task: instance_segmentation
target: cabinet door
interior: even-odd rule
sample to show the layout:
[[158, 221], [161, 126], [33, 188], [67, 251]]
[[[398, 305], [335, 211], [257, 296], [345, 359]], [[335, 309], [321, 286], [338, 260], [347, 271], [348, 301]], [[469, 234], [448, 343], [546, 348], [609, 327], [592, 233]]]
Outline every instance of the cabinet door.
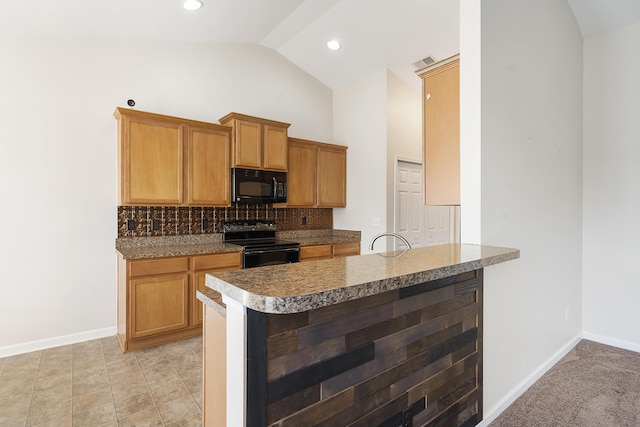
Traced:
[[188, 273], [182, 273], [139, 278], [130, 280], [130, 324], [131, 338], [139, 338], [185, 328], [188, 326]]
[[288, 164], [287, 128], [279, 127], [265, 124], [263, 127], [263, 168], [265, 169], [286, 171]]
[[199, 206], [230, 206], [230, 136], [227, 132], [212, 128], [189, 126], [187, 130], [187, 175], [186, 179], [187, 185], [187, 203]]
[[[206, 288], [206, 274], [211, 274], [217, 272], [241, 269], [242, 265], [242, 257], [241, 252], [228, 253], [207, 255], [197, 256], [192, 258], [192, 270], [201, 270], [193, 273], [191, 297], [192, 306], [191, 315], [191, 325], [198, 325], [203, 323], [203, 303], [196, 298], [196, 290], [201, 290]], [[204, 268], [207, 270], [202, 270]]]
[[311, 207], [315, 205], [316, 195], [316, 145], [290, 141], [289, 144], [289, 164], [287, 184], [287, 206], [296, 207]]
[[261, 168], [262, 164], [262, 124], [238, 119], [233, 122], [235, 135], [234, 146], [234, 167]]
[[317, 207], [346, 207], [346, 149], [336, 149], [328, 147], [319, 146], [317, 150]]
[[121, 157], [120, 161], [121, 189], [121, 205], [163, 204], [168, 205], [177, 205], [183, 202], [183, 126], [177, 123], [144, 117], [123, 115], [120, 121]]
[[300, 262], [309, 261], [323, 259], [327, 259], [332, 257], [332, 245], [327, 244], [325, 245], [318, 245], [304, 246], [300, 247]]
[[333, 245], [333, 257], [340, 257], [356, 255], [360, 255], [360, 242], [346, 242], [344, 243], [338, 243]]
[[424, 92], [424, 148], [425, 182], [425, 199], [427, 205], [460, 205], [460, 118], [459, 59], [441, 66], [426, 74], [422, 75]]

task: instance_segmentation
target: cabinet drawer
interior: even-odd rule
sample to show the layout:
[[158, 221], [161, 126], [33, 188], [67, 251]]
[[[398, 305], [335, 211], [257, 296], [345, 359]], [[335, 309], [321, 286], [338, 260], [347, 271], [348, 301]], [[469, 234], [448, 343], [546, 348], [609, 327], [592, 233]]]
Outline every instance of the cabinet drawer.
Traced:
[[360, 242], [348, 242], [344, 243], [334, 244], [333, 249], [333, 255], [339, 257], [337, 256], [341, 256], [360, 255]]
[[300, 249], [300, 260], [306, 259], [317, 258], [330, 258], [332, 255], [332, 245], [314, 245], [312, 246], [302, 246]]
[[130, 261], [129, 273], [129, 277], [135, 277], [171, 273], [188, 272], [188, 257], [175, 257], [173, 258], [163, 258], [139, 260]]
[[192, 267], [193, 271], [202, 270], [227, 269], [236, 268], [240, 269], [242, 264], [241, 257], [241, 252], [232, 252], [230, 253], [222, 253], [207, 255], [200, 255], [192, 258], [193, 263]]

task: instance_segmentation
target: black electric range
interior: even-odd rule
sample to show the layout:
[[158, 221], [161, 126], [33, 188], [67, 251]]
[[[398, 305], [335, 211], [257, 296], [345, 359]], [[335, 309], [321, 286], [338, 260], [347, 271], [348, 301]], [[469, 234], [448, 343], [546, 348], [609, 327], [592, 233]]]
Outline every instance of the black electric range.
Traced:
[[250, 268], [271, 265], [299, 262], [299, 243], [279, 240], [276, 237], [277, 226], [275, 221], [259, 220], [238, 220], [223, 223], [223, 242], [235, 244], [243, 247], [243, 268]]

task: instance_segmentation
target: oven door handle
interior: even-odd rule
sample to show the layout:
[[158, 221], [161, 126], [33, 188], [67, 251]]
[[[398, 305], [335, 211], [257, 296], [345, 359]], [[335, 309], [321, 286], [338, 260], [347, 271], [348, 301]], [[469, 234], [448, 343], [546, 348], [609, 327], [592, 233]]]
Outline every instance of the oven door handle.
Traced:
[[266, 250], [254, 250], [256, 251], [250, 250], [245, 250], [244, 253], [248, 255], [259, 254], [268, 253], [289, 252], [299, 252], [299, 248], [288, 248], [286, 249]]

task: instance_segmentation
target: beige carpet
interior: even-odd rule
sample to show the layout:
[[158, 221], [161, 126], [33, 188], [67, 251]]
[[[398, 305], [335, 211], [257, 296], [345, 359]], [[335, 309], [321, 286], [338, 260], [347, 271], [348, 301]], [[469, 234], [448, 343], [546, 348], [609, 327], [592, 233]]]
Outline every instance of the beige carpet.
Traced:
[[508, 408], [490, 425], [491, 427], [542, 426], [616, 427], [621, 426], [640, 426], [640, 353], [620, 349], [589, 341], [583, 340]]

